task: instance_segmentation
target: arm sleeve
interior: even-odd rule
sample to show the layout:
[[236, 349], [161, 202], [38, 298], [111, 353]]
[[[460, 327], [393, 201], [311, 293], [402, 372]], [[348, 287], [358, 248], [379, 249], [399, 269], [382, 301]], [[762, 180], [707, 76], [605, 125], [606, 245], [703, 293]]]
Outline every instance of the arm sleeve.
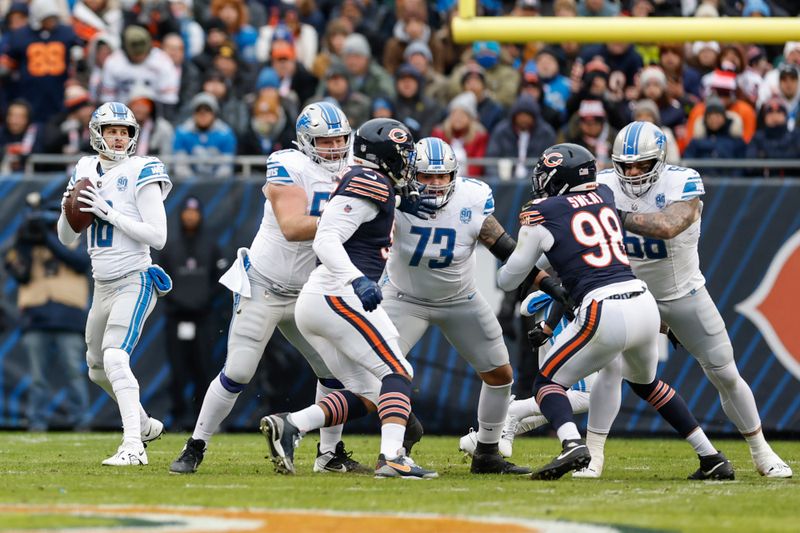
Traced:
[[497, 283], [502, 290], [509, 291], [519, 286], [532, 270], [542, 253], [550, 249], [554, 242], [553, 236], [547, 229], [540, 225], [534, 226], [521, 226], [516, 248], [504, 266], [499, 269]]
[[68, 222], [65, 215], [62, 210], [62, 212], [58, 220], [57, 227], [58, 238], [61, 243], [66, 245], [72, 243], [79, 238], [80, 234], [73, 231]]
[[[313, 244], [314, 251], [320, 260], [336, 278], [342, 281], [345, 285], [364, 274], [355, 267], [349, 257], [343, 245], [361, 225], [374, 219], [379, 211], [378, 207], [371, 201], [364, 199], [351, 197], [335, 196], [327, 205], [322, 215]], [[349, 205], [349, 212], [344, 211]]]
[[163, 203], [160, 184], [157, 182], [144, 185], [138, 192], [136, 200], [137, 207], [143, 221], [137, 221], [117, 211], [116, 214], [110, 222], [133, 239], [146, 244], [158, 250], [164, 247], [167, 237], [167, 223], [165, 209]]

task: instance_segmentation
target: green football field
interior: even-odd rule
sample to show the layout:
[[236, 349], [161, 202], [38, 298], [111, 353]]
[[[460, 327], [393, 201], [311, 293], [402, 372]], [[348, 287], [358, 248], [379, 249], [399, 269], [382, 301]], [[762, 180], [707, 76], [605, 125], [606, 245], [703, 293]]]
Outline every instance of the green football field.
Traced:
[[[453, 522], [448, 526], [411, 522], [392, 527], [393, 519], [381, 515], [398, 513], [430, 515], [524, 519], [543, 525], [537, 530], [576, 531], [580, 524], [610, 525], [619, 530], [726, 531], [800, 531], [800, 481], [763, 479], [753, 470], [746, 444], [740, 440], [716, 442], [736, 466], [736, 482], [691, 482], [685, 479], [699, 464], [688, 445], [678, 439], [609, 439], [606, 451], [606, 466], [602, 480], [572, 480], [569, 476], [555, 482], [470, 474], [468, 461], [458, 450], [458, 437], [425, 436], [413, 453], [418, 463], [438, 470], [441, 478], [427, 481], [381, 480], [366, 476], [319, 475], [311, 472], [317, 439], [310, 436], [302, 441], [296, 457], [298, 475], [291, 477], [276, 475], [266, 457], [266, 444], [259, 433], [216, 436], [198, 473], [186, 476], [168, 474], [168, 465], [180, 451], [187, 434], [169, 434], [148, 447], [149, 466], [132, 468], [102, 467], [99, 462], [114, 452], [120, 435], [111, 433], [60, 433], [38, 434], [1, 432], [0, 441], [0, 531], [63, 528], [102, 530], [130, 527], [158, 531], [147, 520], [135, 517], [119, 518], [96, 512], [72, 513], [99, 505], [160, 510], [189, 507], [193, 518], [203, 520], [204, 513], [234, 509], [342, 511], [331, 517], [358, 516], [357, 512], [381, 514], [378, 527], [364, 523], [343, 523], [329, 517], [314, 531], [394, 531], [401, 533], [420, 531], [473, 531], [473, 527]], [[559, 451], [555, 438], [519, 438], [515, 445], [515, 462], [531, 466], [543, 464]], [[346, 444], [360, 462], [373, 464], [378, 450], [377, 436], [346, 436]], [[304, 513], [267, 519], [264, 531], [308, 531], [314, 521]], [[798, 474], [800, 470], [800, 442], [776, 441], [773, 446]], [[475, 531], [532, 531], [512, 525], [474, 523]], [[567, 521], [549, 525], [542, 521]]]

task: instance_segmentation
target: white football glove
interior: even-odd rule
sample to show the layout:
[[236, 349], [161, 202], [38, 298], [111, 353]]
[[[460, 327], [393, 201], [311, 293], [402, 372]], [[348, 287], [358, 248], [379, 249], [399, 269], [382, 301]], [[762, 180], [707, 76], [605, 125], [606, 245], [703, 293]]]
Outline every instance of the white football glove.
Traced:
[[88, 187], [80, 192], [81, 196], [77, 200], [87, 205], [87, 207], [80, 208], [80, 212], [88, 212], [92, 213], [99, 218], [113, 223], [113, 219], [116, 218], [117, 211], [116, 211], [100, 196], [98, 191], [93, 187]]
[[70, 183], [67, 187], [65, 191], [62, 195], [61, 206], [62, 211], [64, 211], [65, 205], [67, 200], [70, 195], [72, 190], [74, 190], [74, 185]]

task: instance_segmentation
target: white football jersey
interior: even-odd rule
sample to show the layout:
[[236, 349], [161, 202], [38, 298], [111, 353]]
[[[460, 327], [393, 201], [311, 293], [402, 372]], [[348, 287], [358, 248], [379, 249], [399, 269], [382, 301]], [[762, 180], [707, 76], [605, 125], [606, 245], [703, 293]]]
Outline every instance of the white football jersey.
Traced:
[[[316, 265], [316, 257], [312, 248], [313, 240], [292, 242], [287, 241], [282, 233], [270, 202], [267, 198], [264, 204], [264, 213], [260, 227], [250, 248], [250, 259], [254, 268], [280, 288], [293, 292], [301, 289]], [[267, 163], [266, 183], [270, 184], [299, 186], [306, 191], [308, 203], [307, 215], [320, 216], [336, 185], [335, 174], [324, 169], [298, 150], [288, 149], [275, 152], [269, 156]]]
[[[82, 179], [89, 179], [105, 201], [120, 213], [137, 221], [143, 221], [136, 204], [136, 193], [144, 186], [151, 183], [160, 183], [163, 201], [173, 187], [163, 164], [158, 158], [133, 156], [121, 162], [107, 172], [103, 173], [98, 156], [87, 156], [80, 159], [76, 165], [70, 180], [71, 185]], [[108, 222], [96, 218], [87, 231], [87, 246], [95, 279], [104, 281], [116, 279], [132, 272], [143, 270], [151, 266], [150, 246], [135, 240]]]
[[[672, 239], [664, 240], [644, 237], [626, 230], [625, 244], [634, 274], [645, 281], [657, 300], [664, 301], [677, 299], [703, 286], [706, 281], [700, 269], [698, 247], [702, 220], [698, 217], [687, 229]], [[621, 210], [633, 213], [657, 213], [674, 202], [689, 200], [704, 195], [704, 187], [700, 176], [695, 170], [676, 166], [666, 166], [659, 178], [642, 197], [633, 197], [624, 192], [617, 175], [611, 168], [597, 174], [597, 181], [608, 185], [614, 192], [616, 206]]]
[[481, 228], [486, 218], [494, 212], [494, 200], [491, 188], [485, 183], [477, 180], [459, 177], [453, 194], [449, 202], [429, 219], [425, 220], [399, 211], [396, 212], [394, 238], [387, 266], [389, 281], [401, 291], [417, 299], [436, 301], [451, 299], [475, 290], [475, 249]]

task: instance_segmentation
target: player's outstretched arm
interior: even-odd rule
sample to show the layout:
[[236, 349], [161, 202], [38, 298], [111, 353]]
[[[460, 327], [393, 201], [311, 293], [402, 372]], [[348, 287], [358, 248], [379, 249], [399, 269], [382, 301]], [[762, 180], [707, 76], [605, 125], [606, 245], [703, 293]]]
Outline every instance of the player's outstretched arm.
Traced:
[[700, 215], [700, 199], [696, 197], [689, 200], [672, 203], [663, 210], [656, 213], [641, 213], [621, 212], [622, 223], [625, 229], [645, 237], [664, 239], [672, 239], [687, 229]]
[[554, 242], [553, 235], [541, 225], [534, 226], [521, 226], [517, 245], [506, 263], [499, 269], [497, 281], [499, 288], [505, 291], [509, 291], [518, 287], [533, 269], [538, 259], [544, 251], [549, 250]]
[[301, 187], [294, 185], [281, 185], [270, 183], [265, 186], [265, 195], [269, 200], [281, 231], [287, 241], [308, 241], [314, 239], [319, 221], [319, 217], [307, 215], [306, 212], [308, 204], [306, 192]]

